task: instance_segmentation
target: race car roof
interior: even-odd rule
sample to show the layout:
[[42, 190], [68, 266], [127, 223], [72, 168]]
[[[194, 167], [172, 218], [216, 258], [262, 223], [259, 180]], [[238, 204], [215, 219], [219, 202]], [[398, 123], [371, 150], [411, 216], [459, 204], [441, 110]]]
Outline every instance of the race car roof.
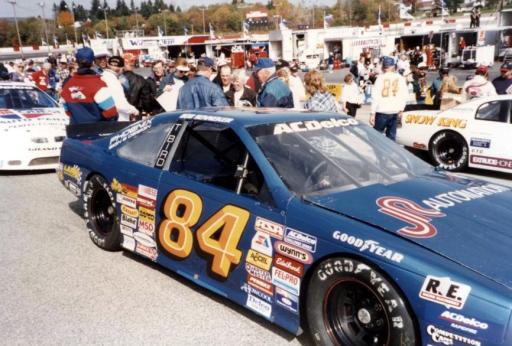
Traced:
[[171, 113], [166, 113], [156, 116], [164, 121], [174, 121], [178, 118], [183, 119], [192, 119], [243, 126], [249, 126], [272, 123], [310, 120], [327, 119], [334, 118], [343, 119], [347, 118], [354, 119], [348, 116], [336, 113], [323, 112], [319, 112], [304, 110], [305, 111], [279, 108], [256, 108], [248, 107], [244, 108], [226, 107], [218, 108], [203, 108], [196, 110], [179, 111]]

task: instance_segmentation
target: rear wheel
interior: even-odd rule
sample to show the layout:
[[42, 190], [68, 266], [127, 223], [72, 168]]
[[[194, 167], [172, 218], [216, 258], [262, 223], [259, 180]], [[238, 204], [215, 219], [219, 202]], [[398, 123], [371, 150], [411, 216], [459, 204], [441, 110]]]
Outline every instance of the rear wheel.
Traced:
[[458, 171], [467, 167], [468, 161], [468, 147], [464, 138], [457, 133], [449, 131], [444, 131], [436, 134], [432, 137], [429, 148], [430, 155], [435, 164], [446, 170], [453, 171]]
[[105, 250], [114, 251], [120, 249], [121, 235], [119, 228], [119, 224], [116, 211], [113, 192], [104, 178], [99, 175], [94, 175], [86, 182], [84, 197], [84, 204], [86, 213], [87, 223], [91, 240], [98, 246]]
[[400, 294], [388, 280], [376, 270], [364, 263], [351, 258], [331, 258], [320, 264], [312, 275], [308, 288], [306, 312], [308, 324], [313, 339], [317, 345], [353, 345], [357, 346], [374, 345], [397, 345], [412, 346], [420, 343], [416, 336], [414, 322]]

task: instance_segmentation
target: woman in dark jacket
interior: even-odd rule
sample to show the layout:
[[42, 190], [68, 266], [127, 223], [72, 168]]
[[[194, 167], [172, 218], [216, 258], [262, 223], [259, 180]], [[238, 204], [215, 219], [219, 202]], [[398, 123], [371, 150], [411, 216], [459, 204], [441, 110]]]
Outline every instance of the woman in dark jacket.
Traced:
[[245, 72], [242, 70], [235, 70], [232, 75], [232, 81], [231, 88], [225, 94], [227, 101], [230, 106], [240, 107], [245, 106], [250, 106], [254, 107], [256, 104], [256, 93], [251, 89], [245, 86], [246, 78]]

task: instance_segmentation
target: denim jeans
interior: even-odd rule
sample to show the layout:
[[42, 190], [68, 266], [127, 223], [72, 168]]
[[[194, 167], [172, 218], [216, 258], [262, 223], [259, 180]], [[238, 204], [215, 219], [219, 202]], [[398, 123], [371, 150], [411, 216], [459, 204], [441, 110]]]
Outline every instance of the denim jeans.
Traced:
[[374, 129], [382, 133], [385, 129], [386, 136], [395, 142], [396, 137], [397, 125], [398, 114], [392, 114], [376, 113], [375, 120]]

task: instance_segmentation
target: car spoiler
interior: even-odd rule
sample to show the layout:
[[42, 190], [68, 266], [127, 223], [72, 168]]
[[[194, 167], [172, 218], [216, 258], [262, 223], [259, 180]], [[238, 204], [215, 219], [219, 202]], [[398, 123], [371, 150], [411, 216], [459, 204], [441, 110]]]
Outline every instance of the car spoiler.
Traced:
[[106, 136], [121, 130], [133, 123], [132, 122], [126, 121], [115, 121], [111, 122], [103, 122], [89, 123], [68, 125], [66, 128], [67, 136], [69, 138], [77, 139], [81, 140], [86, 139], [94, 139]]

